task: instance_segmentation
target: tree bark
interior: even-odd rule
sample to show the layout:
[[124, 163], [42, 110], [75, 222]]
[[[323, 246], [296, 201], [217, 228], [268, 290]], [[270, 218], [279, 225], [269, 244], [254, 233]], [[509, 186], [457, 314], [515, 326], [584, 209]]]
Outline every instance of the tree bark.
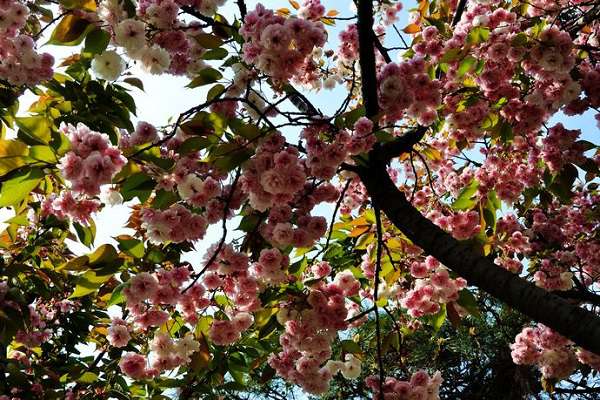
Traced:
[[489, 259], [485, 257], [468, 244], [457, 240], [434, 224], [409, 203], [404, 193], [397, 189], [387, 173], [384, 164], [377, 165], [373, 163], [368, 167], [359, 169], [358, 173], [371, 198], [387, 216], [390, 221], [397, 227], [412, 241], [427, 253], [433, 256], [450, 269], [467, 280], [469, 284], [476, 286], [536, 321], [540, 322], [570, 339], [576, 344], [596, 354], [600, 354], [600, 318], [593, 313], [569, 302], [551, 292], [545, 290], [496, 265]]
[[[540, 322], [568, 338], [578, 345], [600, 355], [600, 317], [593, 313], [569, 302], [558, 296], [539, 287], [496, 265], [471, 246], [455, 239], [424, 216], [407, 200], [405, 195], [394, 184], [387, 173], [386, 166], [390, 159], [403, 153], [412, 151], [412, 146], [420, 140], [425, 132], [422, 128], [418, 128], [390, 144], [383, 145], [377, 144], [369, 154], [367, 165], [353, 168], [358, 174], [366, 188], [375, 206], [384, 212], [390, 221], [404, 233], [412, 242], [437, 259], [447, 267], [468, 281], [468, 284], [476, 286], [536, 321]], [[374, 52], [373, 15], [373, 0], [358, 0], [358, 24], [362, 93], [367, 117], [375, 120], [379, 111], [377, 92], [376, 65]]]

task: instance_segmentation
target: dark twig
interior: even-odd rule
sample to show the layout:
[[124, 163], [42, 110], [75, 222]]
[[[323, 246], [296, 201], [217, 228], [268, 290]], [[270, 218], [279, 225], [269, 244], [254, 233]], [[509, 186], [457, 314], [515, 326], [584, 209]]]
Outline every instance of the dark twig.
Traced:
[[325, 245], [312, 259], [310, 263], [312, 264], [317, 258], [319, 256], [323, 253], [328, 249], [333, 232], [333, 229], [337, 213], [338, 212], [345, 195], [353, 179], [348, 179], [345, 185], [335, 206], [331, 219], [329, 232], [326, 241]]
[[375, 326], [376, 330], [377, 348], [377, 356], [379, 375], [379, 386], [380, 394], [383, 394], [384, 373], [382, 349], [381, 336], [381, 331], [378, 307], [377, 305], [378, 299], [380, 280], [381, 267], [382, 249], [383, 239], [382, 234], [381, 211], [375, 204], [376, 228], [377, 232], [376, 267], [375, 271], [374, 288], [375, 320], [376, 322]]
[[212, 264], [216, 259], [223, 247], [227, 236], [227, 227], [226, 225], [229, 208], [230, 203], [233, 197], [239, 178], [241, 174], [241, 169], [238, 167], [235, 177], [233, 181], [225, 203], [223, 207], [222, 228], [222, 235], [217, 247], [214, 252], [201, 270], [195, 276], [192, 281], [181, 293], [184, 293], [192, 287], [204, 273]]
[[454, 26], [459, 22], [466, 7], [467, 1], [468, 0], [460, 0], [457, 6], [452, 22], [452, 26]]

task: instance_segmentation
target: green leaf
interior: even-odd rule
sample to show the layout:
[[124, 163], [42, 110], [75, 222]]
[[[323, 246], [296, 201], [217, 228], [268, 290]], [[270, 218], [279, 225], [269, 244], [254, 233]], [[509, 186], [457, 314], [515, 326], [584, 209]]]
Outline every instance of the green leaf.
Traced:
[[523, 32], [520, 32], [514, 36], [511, 41], [511, 45], [516, 47], [523, 46], [528, 42], [528, 38], [527, 34]]
[[109, 300], [106, 305], [109, 306], [120, 304], [125, 302], [125, 298], [122, 292], [125, 287], [127, 287], [127, 283], [123, 283], [119, 285], [113, 290], [113, 291]]
[[251, 232], [255, 229], [257, 224], [259, 223], [261, 219], [259, 215], [253, 214], [252, 214], [244, 216], [241, 220], [240, 223], [237, 229], [238, 230], [245, 232]]
[[156, 194], [152, 202], [152, 208], [159, 209], [165, 209], [176, 202], [179, 198], [174, 192], [168, 191], [161, 189]]
[[85, 41], [84, 51], [89, 53], [96, 54], [101, 54], [107, 47], [110, 41], [110, 34], [102, 29], [97, 28], [87, 34]]
[[568, 203], [573, 195], [572, 188], [574, 182], [578, 175], [577, 169], [574, 165], [569, 163], [565, 165], [562, 169], [554, 178], [549, 188], [552, 193], [563, 203]]
[[225, 92], [225, 86], [221, 84], [216, 84], [208, 91], [207, 96], [207, 101], [211, 101], [216, 98], [218, 97]]
[[209, 50], [202, 55], [201, 58], [205, 60], [221, 60], [228, 56], [228, 51], [225, 49], [221, 47]]
[[204, 149], [213, 144], [212, 141], [205, 137], [193, 137], [188, 139], [184, 142], [178, 147], [178, 151], [181, 155], [185, 155], [191, 153]]
[[467, 36], [467, 43], [475, 46], [489, 39], [490, 32], [489, 28], [481, 26], [477, 26], [472, 29]]
[[133, 77], [129, 77], [122, 80], [125, 82], [132, 86], [133, 86], [143, 91], [144, 91], [144, 86], [142, 80], [138, 78]]
[[247, 124], [242, 121], [238, 119], [230, 121], [229, 125], [234, 134], [241, 136], [249, 140], [254, 140], [262, 134], [260, 128], [253, 124]]
[[84, 372], [77, 380], [77, 382], [85, 384], [90, 384], [98, 380], [98, 376], [94, 373], [90, 372]]
[[50, 127], [51, 125], [47, 118], [43, 116], [31, 116], [29, 117], [17, 117], [15, 120], [19, 128], [30, 138], [43, 144], [47, 144], [51, 138], [51, 131]]
[[222, 74], [217, 70], [213, 68], [208, 67], [200, 71], [197, 77], [192, 80], [187, 86], [189, 88], [194, 88], [212, 83], [217, 81], [222, 78]]
[[155, 186], [155, 182], [149, 176], [144, 173], [140, 172], [132, 175], [126, 179], [124, 183], [121, 186], [121, 193], [123, 197], [124, 201], [130, 200], [137, 196], [141, 202], [145, 202], [147, 200]]
[[83, 40], [87, 33], [94, 29], [95, 25], [82, 17], [72, 14], [68, 14], [61, 20], [55, 28], [47, 44], [71, 46], [80, 44]]
[[452, 48], [447, 51], [446, 51], [442, 57], [439, 62], [442, 63], [449, 63], [457, 60], [460, 58], [461, 50], [460, 48]]
[[92, 247], [95, 237], [96, 231], [96, 227], [94, 222], [91, 219], [89, 226], [84, 226], [76, 222], [73, 223], [74, 228], [81, 243], [88, 247]]
[[40, 145], [34, 145], [29, 148], [29, 157], [32, 161], [52, 164], [56, 164], [59, 161], [54, 151], [50, 146]]
[[194, 34], [194, 39], [203, 47], [209, 49], [215, 49], [219, 47], [223, 44], [223, 40], [216, 36], [206, 33], [200, 33], [195, 35]]
[[477, 301], [475, 297], [472, 292], [467, 289], [464, 289], [459, 292], [459, 297], [457, 301], [458, 305], [464, 308], [471, 314], [478, 317], [481, 313], [478, 306]]
[[71, 271], [82, 271], [86, 269], [89, 261], [89, 257], [84, 255], [70, 260], [56, 269], [59, 271], [64, 271], [62, 270]]
[[473, 179], [470, 184], [463, 188], [461, 192], [454, 202], [452, 203], [451, 208], [455, 210], [469, 210], [473, 208], [477, 204], [477, 200], [475, 196], [479, 186], [479, 182], [477, 180]]
[[106, 282], [112, 278], [113, 274], [103, 275], [97, 275], [95, 271], [88, 271], [77, 279], [76, 283], [76, 287], [73, 293], [69, 298], [77, 298], [85, 296], [95, 292]]
[[344, 351], [348, 353], [358, 354], [363, 352], [362, 351], [361, 347], [357, 343], [352, 340], [345, 340], [341, 341], [341, 346]]
[[145, 250], [143, 242], [128, 235], [122, 235], [115, 238], [119, 244], [118, 246], [120, 250], [129, 255], [136, 258], [141, 258], [144, 256]]
[[215, 113], [209, 113], [202, 111], [195, 115], [192, 119], [179, 126], [186, 134], [200, 136], [211, 136], [213, 133], [219, 135], [223, 133], [226, 126], [226, 122], [223, 117]]
[[27, 215], [27, 211], [17, 215], [5, 221], [5, 223], [9, 224], [13, 224], [21, 226], [28, 226], [29, 224], [29, 220]]
[[440, 308], [439, 312], [432, 316], [431, 317], [431, 324], [434, 329], [435, 332], [438, 332], [442, 326], [446, 319], [447, 314], [446, 309], [446, 304], [441, 304], [441, 308]]
[[460, 62], [457, 72], [457, 77], [462, 77], [467, 73], [473, 70], [474, 68], [477, 64], [477, 59], [470, 55], [466, 57]]
[[0, 207], [12, 206], [16, 206], [24, 199], [39, 185], [40, 181], [44, 178], [44, 174], [42, 170], [38, 168], [34, 168], [18, 172], [15, 176], [3, 183], [0, 192]]
[[9, 172], [21, 166], [26, 164], [26, 157], [28, 154], [28, 146], [24, 143], [18, 140], [0, 140], [0, 176], [4, 175]]
[[108, 244], [104, 244], [97, 248], [93, 253], [89, 255], [89, 262], [90, 266], [94, 267], [98, 267], [103, 266], [110, 264], [115, 261], [118, 257], [118, 253], [112, 245]]

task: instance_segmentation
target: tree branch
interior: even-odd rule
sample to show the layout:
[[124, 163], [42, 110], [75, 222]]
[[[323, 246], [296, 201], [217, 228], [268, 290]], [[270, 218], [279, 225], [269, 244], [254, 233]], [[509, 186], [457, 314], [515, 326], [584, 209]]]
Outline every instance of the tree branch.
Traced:
[[454, 26], [459, 22], [466, 7], [467, 0], [460, 0], [457, 6], [451, 25]]
[[374, 24], [373, 11], [373, 4], [371, 0], [358, 0], [358, 21], [357, 25], [359, 38], [359, 62], [361, 70], [362, 95], [367, 117], [372, 118], [378, 114], [379, 109], [378, 105], [377, 88], [376, 63], [374, 49], [373, 33], [372, 28]]
[[379, 160], [386, 162], [405, 153], [410, 152], [415, 144], [416, 144], [421, 140], [428, 129], [427, 127], [417, 126], [417, 127], [394, 140], [381, 145], [379, 149], [377, 149], [377, 156]]
[[374, 203], [385, 213], [392, 223], [402, 231], [412, 242], [437, 259], [446, 266], [467, 280], [470, 285], [476, 286], [536, 321], [540, 322], [568, 338], [578, 345], [600, 355], [600, 318], [591, 312], [572, 304], [558, 296], [539, 287], [496, 265], [469, 244], [457, 240], [434, 224], [409, 203], [403, 192], [399, 191], [386, 172], [385, 165], [374, 153], [371, 159], [371, 166], [359, 168], [359, 175]]
[[382, 252], [383, 238], [381, 216], [381, 210], [376, 207], [375, 209], [376, 225], [377, 237], [376, 260], [376, 264], [374, 282], [374, 294], [375, 320], [377, 357], [379, 377], [379, 392], [383, 395], [383, 387], [385, 375], [384, 371], [382, 351], [381, 332], [379, 311], [377, 303], [378, 299], [380, 280], [381, 268]]

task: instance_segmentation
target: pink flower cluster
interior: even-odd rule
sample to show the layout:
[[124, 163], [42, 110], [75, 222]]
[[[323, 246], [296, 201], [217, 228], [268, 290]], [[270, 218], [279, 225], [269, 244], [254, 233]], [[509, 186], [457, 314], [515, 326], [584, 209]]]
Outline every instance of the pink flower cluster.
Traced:
[[207, 270], [202, 277], [202, 284], [209, 290], [214, 290], [221, 289], [233, 303], [237, 310], [247, 312], [255, 311], [262, 305], [258, 297], [260, 288], [257, 279], [250, 272], [248, 265], [249, 260], [247, 255], [243, 253], [235, 251], [230, 245], [223, 246], [220, 252], [215, 257], [214, 254], [219, 246], [215, 244], [209, 248], [205, 257], [206, 262], [210, 261], [214, 256], [214, 262], [206, 266]]
[[600, 260], [600, 243], [595, 234], [597, 227], [593, 220], [588, 218], [598, 201], [598, 196], [585, 190], [576, 191], [571, 205], [561, 205], [557, 202], [553, 202], [544, 210], [537, 208], [531, 210], [531, 217], [528, 223], [530, 229], [528, 234], [530, 247], [529, 257], [538, 257], [535, 265], [538, 270], [533, 276], [536, 284], [548, 290], [569, 290], [573, 285], [574, 276], [586, 285], [592, 285], [600, 275], [600, 271], [598, 267]]
[[441, 215], [441, 213], [435, 211], [428, 214], [432, 221], [445, 230], [449, 231], [457, 240], [466, 240], [478, 234], [481, 230], [479, 213], [476, 211], [459, 211], [447, 216]]
[[[345, 320], [348, 316], [348, 307], [344, 297], [358, 294], [360, 284], [348, 270], [337, 274], [334, 281], [330, 283], [319, 281], [312, 287], [306, 300], [310, 308], [299, 311], [292, 307], [288, 307], [281, 309], [277, 316], [279, 322], [285, 325], [285, 331], [280, 337], [280, 343], [283, 348], [280, 353], [272, 355], [269, 359], [269, 364], [276, 370], [279, 375], [288, 381], [300, 386], [309, 393], [316, 394], [324, 393], [328, 389], [333, 373], [330, 363], [326, 364], [327, 360], [331, 358], [332, 353], [331, 344], [337, 336], [337, 331], [348, 328], [348, 324]], [[351, 372], [343, 369], [343, 374]]]
[[438, 370], [432, 377], [425, 370], [419, 370], [412, 375], [409, 381], [403, 381], [393, 378], [387, 378], [383, 384], [383, 393], [380, 393], [380, 382], [378, 376], [370, 376], [365, 379], [365, 383], [374, 393], [373, 399], [376, 400], [392, 399], [397, 400], [423, 399], [434, 400], [439, 399], [439, 389], [443, 380], [440, 372]]
[[350, 64], [353, 61], [357, 60], [359, 52], [358, 45], [358, 29], [356, 24], [349, 24], [339, 35], [340, 45], [338, 49], [338, 56], [342, 61]]
[[325, 15], [325, 8], [320, 2], [320, 0], [304, 0], [302, 6], [299, 11], [298, 15], [302, 18], [313, 21], [317, 21]]
[[387, 64], [381, 71], [378, 77], [379, 83], [379, 103], [385, 115], [386, 121], [393, 122], [401, 119], [406, 115], [416, 119], [420, 125], [429, 126], [438, 118], [436, 109], [441, 102], [440, 82], [432, 81], [426, 71], [427, 64], [423, 59], [414, 58], [401, 64], [391, 63]]
[[382, 9], [383, 21], [384, 25], [389, 26], [396, 22], [398, 19], [398, 14], [403, 8], [403, 4], [399, 1], [391, 4], [382, 4]]
[[245, 62], [256, 65], [259, 70], [282, 82], [295, 78], [303, 82], [310, 82], [318, 78], [318, 72], [317, 67], [312, 58], [313, 49], [323, 47], [327, 38], [327, 34], [322, 23], [311, 19], [293, 18], [285, 18], [276, 14], [259, 3], [254, 11], [247, 14], [240, 32], [245, 41], [243, 48], [243, 58]]
[[336, 173], [339, 166], [344, 160], [348, 154], [347, 146], [351, 138], [346, 131], [341, 131], [336, 134], [334, 140], [329, 144], [320, 136], [327, 131], [327, 127], [315, 124], [308, 126], [302, 130], [301, 137], [306, 141], [307, 157], [306, 164], [311, 175], [323, 179], [331, 179]]
[[[60, 313], [68, 313], [73, 311], [77, 308], [77, 304], [67, 299], [58, 301], [54, 300], [48, 303], [43, 303], [37, 300], [33, 303], [28, 305], [29, 323], [25, 330], [18, 330], [15, 336], [15, 340], [29, 348], [37, 347], [49, 340], [53, 332], [50, 327], [58, 323], [58, 318]], [[0, 305], [2, 305], [4, 295], [3, 291], [9, 287], [5, 284], [0, 285]], [[6, 302], [5, 305], [14, 308], [20, 309], [20, 306], [11, 302]]]
[[303, 189], [306, 178], [306, 174], [298, 156], [298, 150], [291, 146], [284, 148], [285, 139], [279, 132], [270, 136], [261, 144], [256, 153], [244, 167], [244, 172], [241, 178], [242, 187], [249, 195], [249, 200], [253, 210], [264, 211], [276, 204], [284, 204], [292, 200], [295, 194]]
[[589, 102], [589, 105], [596, 108], [600, 107], [600, 66], [597, 65], [593, 66], [585, 64], [580, 68], [583, 76], [581, 83], [587, 97], [587, 102]]
[[360, 117], [354, 125], [354, 130], [351, 139], [347, 145], [347, 148], [350, 155], [355, 155], [369, 151], [376, 142], [377, 139], [373, 131], [374, 126], [372, 121], [365, 117]]
[[110, 345], [114, 347], [124, 347], [128, 345], [130, 338], [131, 340], [130, 330], [126, 322], [120, 318], [114, 318], [111, 322], [111, 324], [108, 329], [107, 339]]
[[77, 198], [73, 196], [73, 192], [69, 191], [63, 191], [59, 197], [53, 194], [49, 196], [42, 202], [41, 209], [41, 215], [44, 216], [53, 215], [60, 219], [64, 219], [69, 217], [80, 223], [87, 224], [91, 221], [91, 214], [97, 212], [101, 205], [99, 201], [79, 196]]
[[515, 343], [511, 344], [511, 355], [514, 363], [521, 365], [537, 365], [542, 374], [545, 378], [551, 378], [560, 379], [568, 377], [576, 369], [577, 360], [569, 340], [563, 337], [542, 324], [539, 324], [535, 327], [527, 327], [515, 337]]
[[[132, 277], [123, 291], [130, 312], [129, 317], [133, 322], [136, 330], [147, 332], [152, 328], [159, 327], [168, 321], [169, 313], [163, 309], [175, 306], [182, 312], [186, 322], [194, 324], [198, 322], [198, 312], [203, 311], [212, 303], [206, 295], [205, 287], [197, 283], [182, 291], [184, 284], [190, 280], [190, 271], [188, 267], [182, 266], [167, 270], [162, 268], [155, 273], [142, 272]], [[144, 379], [157, 376], [160, 372], [173, 369], [190, 362], [190, 355], [199, 348], [199, 344], [189, 334], [175, 341], [165, 333], [156, 333], [150, 345], [151, 357], [131, 352], [124, 355], [119, 364], [122, 372], [134, 379]], [[119, 318], [114, 318], [108, 330], [108, 340], [111, 345], [117, 347], [126, 347], [131, 338], [131, 328], [129, 323]], [[152, 360], [152, 365], [148, 368], [148, 360]]]
[[30, 13], [29, 8], [21, 0], [7, 0], [0, 3], [0, 78], [5, 80], [14, 85], [27, 85], [36, 86], [40, 81], [52, 79], [54, 59], [49, 53], [38, 54], [35, 49], [35, 42], [31, 36], [19, 32], [24, 29]]
[[249, 328], [253, 324], [254, 320], [252, 314], [245, 312], [238, 312], [229, 320], [213, 320], [209, 333], [209, 337], [214, 344], [222, 346], [233, 344], [241, 338], [241, 334]]
[[[159, 332], [155, 334], [149, 346], [151, 351], [148, 356], [132, 352], [128, 352], [123, 355], [119, 363], [120, 370], [129, 377], [138, 380], [157, 377], [161, 372], [173, 369], [191, 362], [191, 355], [201, 348], [199, 344], [190, 333], [178, 339], [171, 338], [168, 333]], [[149, 365], [149, 360], [152, 360], [151, 365]]]
[[455, 279], [450, 278], [448, 270], [442, 267], [440, 263], [435, 258], [428, 256], [424, 262], [413, 261], [410, 270], [411, 275], [416, 278], [416, 282], [413, 288], [404, 294], [400, 302], [401, 306], [407, 309], [409, 314], [416, 318], [437, 313], [440, 309], [440, 304], [456, 301], [459, 296], [459, 292], [466, 287], [467, 283], [464, 279], [459, 277]]
[[543, 140], [542, 156], [550, 171], [554, 173], [560, 171], [563, 166], [568, 163], [574, 163], [578, 164], [585, 160], [583, 153], [585, 149], [582, 143], [575, 143], [581, 134], [581, 130], [571, 130], [564, 128], [561, 122], [548, 129], [548, 134]]
[[260, 254], [258, 261], [252, 265], [250, 273], [259, 280], [272, 285], [280, 284], [288, 280], [287, 268], [289, 264], [289, 257], [281, 253], [278, 249], [273, 248], [271, 249], [263, 249]]
[[526, 254], [531, 250], [529, 242], [529, 238], [521, 225], [514, 214], [509, 214], [498, 219], [496, 226], [496, 243], [504, 254], [496, 258], [494, 262], [512, 272], [517, 274], [522, 271], [523, 265], [520, 260], [512, 258], [516, 254]]
[[137, 125], [135, 131], [130, 135], [123, 132], [120, 139], [119, 144], [120, 148], [127, 148], [144, 144], [156, 142], [159, 138], [157, 130], [153, 125], [149, 123], [144, 121], [140, 121]]
[[573, 46], [573, 42], [568, 32], [561, 30], [555, 26], [551, 26], [540, 33], [537, 43], [531, 50], [529, 54], [529, 58], [522, 63], [525, 70], [530, 73], [542, 77], [564, 74], [568, 74], [571, 69], [575, 66], [575, 58], [572, 52]]
[[[129, 284], [123, 289], [123, 293], [127, 301], [128, 306], [133, 310], [131, 314], [135, 317], [135, 321], [144, 329], [149, 326], [156, 325], [156, 321], [163, 318], [156, 316], [153, 309], [142, 306], [143, 302], [149, 302], [157, 306], [162, 304], [175, 305], [181, 298], [180, 288], [188, 279], [190, 275], [190, 270], [186, 267], [182, 266], [169, 270], [162, 269], [153, 274], [146, 272], [139, 273], [130, 279]], [[145, 311], [150, 311], [149, 315]]]
[[421, 36], [422, 40], [414, 45], [413, 49], [418, 56], [424, 57], [428, 55], [434, 57], [432, 58], [438, 57], [442, 54], [443, 48], [443, 43], [438, 30], [435, 26], [429, 26], [422, 30]]
[[221, 188], [218, 181], [209, 176], [204, 180], [194, 174], [190, 173], [182, 178], [177, 187], [180, 197], [189, 204], [195, 207], [205, 207], [212, 200], [221, 194]]
[[208, 223], [204, 216], [192, 213], [189, 209], [179, 204], [175, 204], [164, 210], [160, 210], [149, 208], [144, 208], [141, 212], [142, 226], [151, 242], [158, 243], [169, 241], [177, 243], [185, 241], [192, 241], [202, 239], [205, 235]]
[[269, 214], [269, 220], [267, 224], [261, 226], [260, 232], [262, 236], [275, 246], [279, 248], [284, 248], [290, 245], [297, 247], [310, 247], [320, 238], [324, 235], [327, 230], [327, 222], [325, 218], [321, 216], [298, 215], [296, 221], [297, 226], [296, 228], [289, 222], [290, 218], [284, 219], [283, 216], [292, 214], [290, 208], [286, 206], [277, 206], [272, 208]]
[[64, 177], [71, 182], [73, 191], [93, 196], [100, 194], [100, 185], [110, 183], [114, 175], [118, 173], [127, 162], [118, 148], [111, 145], [109, 141], [108, 135], [90, 130], [86, 125], [79, 123], [76, 127], [70, 124], [62, 124], [60, 128], [61, 132], [68, 136], [71, 143], [71, 150], [60, 161], [59, 167]]
[[364, 204], [369, 200], [369, 197], [365, 187], [359, 179], [353, 178], [347, 178], [352, 180], [346, 192], [340, 208], [341, 214], [346, 215], [350, 214], [354, 210], [358, 208]]
[[483, 164], [474, 174], [479, 183], [479, 193], [484, 194], [493, 189], [496, 191], [499, 199], [509, 203], [515, 202], [519, 197], [525, 188], [532, 187], [539, 184], [542, 176], [542, 170], [539, 166], [538, 161], [540, 158], [539, 149], [528, 146], [528, 138], [520, 137], [515, 137], [512, 146], [495, 146], [487, 150], [482, 151], [487, 155]]

